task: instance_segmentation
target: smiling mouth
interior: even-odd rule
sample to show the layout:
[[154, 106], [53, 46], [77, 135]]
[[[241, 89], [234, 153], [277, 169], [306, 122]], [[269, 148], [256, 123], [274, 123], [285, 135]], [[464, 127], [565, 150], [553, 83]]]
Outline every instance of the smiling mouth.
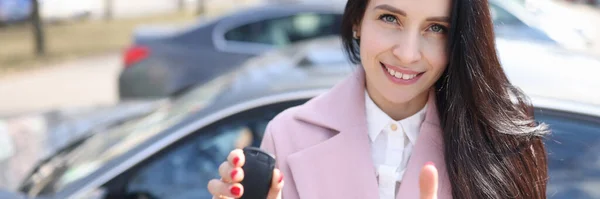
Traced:
[[393, 77], [397, 79], [404, 80], [411, 80], [422, 75], [424, 72], [419, 73], [411, 72], [405, 72], [403, 73], [399, 71], [397, 71], [389, 67], [382, 63], [380, 63], [381, 65], [384, 69], [386, 71]]

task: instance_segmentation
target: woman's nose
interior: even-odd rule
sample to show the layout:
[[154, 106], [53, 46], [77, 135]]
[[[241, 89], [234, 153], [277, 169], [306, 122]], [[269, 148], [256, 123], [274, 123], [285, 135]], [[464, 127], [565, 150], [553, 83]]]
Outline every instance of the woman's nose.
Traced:
[[420, 35], [419, 33], [407, 32], [403, 32], [403, 34], [399, 34], [394, 47], [393, 48], [393, 53], [395, 56], [404, 66], [408, 66], [421, 60], [422, 56], [421, 52]]

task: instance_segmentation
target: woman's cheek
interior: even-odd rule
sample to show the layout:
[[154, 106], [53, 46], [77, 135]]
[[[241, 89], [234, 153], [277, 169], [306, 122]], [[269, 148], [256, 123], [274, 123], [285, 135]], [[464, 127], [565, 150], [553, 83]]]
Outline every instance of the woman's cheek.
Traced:
[[[379, 27], [374, 23], [372, 24], [366, 24], [362, 27], [364, 30], [361, 36], [361, 59], [363, 59], [363, 64], [373, 64], [377, 63], [376, 57], [380, 54], [382, 54], [391, 48], [394, 44], [394, 39], [398, 33], [393, 29], [388, 29]], [[368, 63], [364, 62], [367, 61]]]
[[426, 38], [425, 41], [424, 49], [425, 56], [431, 66], [435, 68], [435, 70], [444, 70], [448, 62], [446, 43], [446, 39], [436, 38]]

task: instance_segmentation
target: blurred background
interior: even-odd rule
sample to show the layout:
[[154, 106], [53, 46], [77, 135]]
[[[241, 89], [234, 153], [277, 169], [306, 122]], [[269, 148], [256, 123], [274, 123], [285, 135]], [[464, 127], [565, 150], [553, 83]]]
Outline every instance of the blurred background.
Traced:
[[[160, 123], [167, 122], [160, 130], [140, 130], [144, 141], [125, 144], [137, 147], [157, 134], [150, 132], [176, 131], [186, 120], [199, 120], [219, 111], [202, 107], [220, 107], [216, 103], [245, 96], [236, 93], [236, 88], [258, 93], [269, 84], [253, 83], [239, 87], [232, 74], [248, 73], [247, 79], [266, 80], [277, 74], [297, 80], [270, 90], [328, 87], [352, 67], [344, 58], [337, 37], [345, 0], [275, 0], [0, 0], [0, 189], [32, 196], [45, 195], [60, 198], [64, 185], [46, 188], [56, 180], [38, 180], [64, 173], [59, 166], [41, 169], [63, 153], [67, 154], [92, 137], [144, 118]], [[561, 112], [547, 121], [559, 121], [556, 127], [568, 132], [585, 132], [580, 141], [573, 141], [572, 145], [584, 148], [563, 147], [566, 152], [561, 156], [561, 149], [556, 149], [561, 166], [571, 156], [597, 160], [591, 173], [569, 173], [559, 176], [584, 176], [596, 179], [578, 188], [579, 192], [558, 185], [553, 188], [555, 198], [600, 198], [600, 151], [595, 145], [600, 138], [600, 56], [600, 0], [490, 0], [490, 7], [494, 21], [499, 53], [509, 78], [529, 95], [539, 96], [539, 109]], [[105, 164], [101, 164], [68, 182], [83, 184], [94, 180], [78, 181], [82, 176], [89, 177]], [[248, 128], [238, 128], [234, 143], [243, 142]], [[114, 143], [127, 138], [118, 137], [95, 138]], [[199, 109], [207, 109], [206, 113], [193, 116]], [[314, 80], [314, 67], [322, 69]], [[569, 142], [555, 139], [549, 145]], [[281, 78], [266, 83], [280, 85]], [[165, 116], [155, 116], [164, 109], [168, 109]], [[97, 150], [108, 152], [112, 145]], [[581, 169], [567, 166], [573, 172]], [[152, 191], [137, 193], [139, 197]], [[222, 106], [234, 107], [234, 102]], [[154, 193], [159, 196], [168, 192]]]

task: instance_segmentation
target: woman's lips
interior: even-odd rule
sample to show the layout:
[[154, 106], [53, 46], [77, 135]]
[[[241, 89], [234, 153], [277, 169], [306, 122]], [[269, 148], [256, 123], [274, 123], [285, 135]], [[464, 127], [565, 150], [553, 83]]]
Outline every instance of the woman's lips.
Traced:
[[382, 63], [380, 63], [384, 72], [388, 78], [389, 79], [393, 82], [397, 84], [408, 85], [415, 83], [424, 73], [425, 72], [417, 72], [408, 70], [400, 69], [396, 67], [386, 65]]

